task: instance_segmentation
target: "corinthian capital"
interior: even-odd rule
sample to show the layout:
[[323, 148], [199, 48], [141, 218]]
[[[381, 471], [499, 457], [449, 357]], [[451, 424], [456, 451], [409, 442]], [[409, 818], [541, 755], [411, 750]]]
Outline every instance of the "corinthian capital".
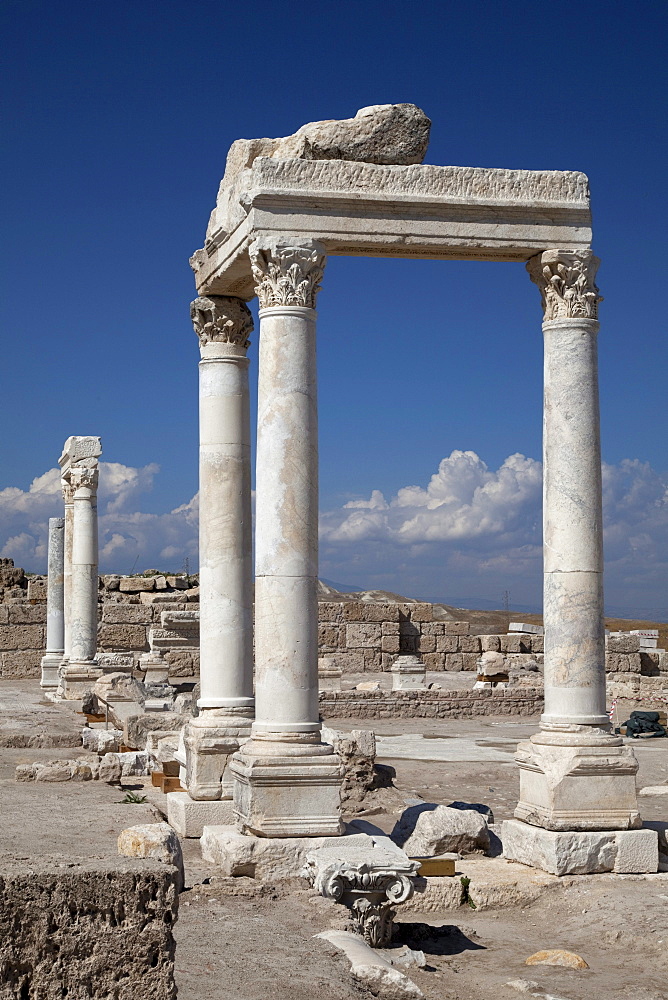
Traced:
[[595, 277], [600, 261], [589, 249], [583, 250], [548, 250], [530, 260], [526, 266], [532, 281], [537, 284], [541, 292], [545, 321], [566, 318], [577, 318], [598, 319], [598, 303], [603, 300], [595, 283]]
[[256, 241], [249, 250], [252, 271], [256, 284], [256, 291], [262, 308], [282, 306], [297, 306], [314, 308], [316, 296], [320, 289], [326, 260], [325, 251], [321, 244], [311, 241], [295, 246], [284, 240], [266, 242]]
[[249, 336], [253, 329], [253, 318], [244, 300], [235, 297], [219, 296], [197, 297], [191, 304], [191, 318], [201, 346], [213, 341], [234, 345], [246, 349], [250, 346]]
[[99, 474], [97, 467], [76, 466], [71, 469], [69, 474], [70, 482], [73, 492], [81, 488], [85, 488], [93, 491], [97, 490]]
[[69, 478], [61, 478], [61, 487], [63, 499], [65, 505], [72, 505], [75, 489], [75, 488], [69, 480]]

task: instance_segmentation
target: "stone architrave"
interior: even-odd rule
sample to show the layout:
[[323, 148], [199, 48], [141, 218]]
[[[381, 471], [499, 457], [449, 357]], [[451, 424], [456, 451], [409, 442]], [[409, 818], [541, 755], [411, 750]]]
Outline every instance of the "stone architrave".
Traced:
[[200, 347], [200, 479], [199, 508], [200, 598], [199, 629], [201, 694], [198, 701], [199, 715], [189, 723], [185, 734], [187, 790], [192, 800], [231, 800], [232, 783], [226, 769], [229, 758], [249, 736], [253, 710], [251, 467], [250, 462], [250, 417], [247, 349], [254, 322], [246, 304], [236, 297], [200, 297], [191, 304], [191, 316]]
[[606, 706], [603, 602], [602, 503], [597, 357], [598, 303], [601, 299], [594, 281], [599, 262], [590, 251], [548, 250], [527, 264], [531, 278], [540, 288], [544, 307], [545, 371], [544, 400], [544, 559], [545, 709], [538, 734], [519, 746], [516, 758], [520, 768], [520, 800], [514, 814], [517, 819], [549, 831], [622, 831], [641, 827], [634, 782], [638, 766], [632, 750], [612, 733]]
[[241, 829], [265, 838], [335, 835], [341, 831], [340, 809], [341, 763], [331, 746], [322, 742], [318, 702], [317, 595], [318, 552], [318, 456], [316, 378], [315, 301], [325, 265], [325, 255], [320, 245], [310, 240], [296, 245], [282, 240], [252, 244], [250, 257], [261, 309], [256, 486], [256, 565], [255, 598], [256, 711], [251, 738], [233, 758], [235, 812]]
[[98, 538], [97, 513], [98, 459], [102, 451], [100, 437], [68, 437], [59, 461], [62, 480], [68, 485], [67, 496], [72, 498], [71, 530], [71, 548], [67, 534], [68, 520], [66, 510], [65, 529], [65, 552], [71, 551], [71, 573], [69, 585], [69, 602], [66, 606], [66, 635], [70, 644], [69, 653], [61, 669], [58, 694], [66, 699], [77, 699], [93, 685], [102, 672], [96, 660], [98, 612]]
[[43, 688], [54, 689], [58, 688], [58, 671], [61, 665], [64, 652], [64, 613], [63, 602], [64, 590], [63, 581], [64, 559], [64, 538], [65, 518], [49, 518], [48, 547], [47, 610], [47, 621], [46, 650], [41, 662], [41, 680], [39, 685]]

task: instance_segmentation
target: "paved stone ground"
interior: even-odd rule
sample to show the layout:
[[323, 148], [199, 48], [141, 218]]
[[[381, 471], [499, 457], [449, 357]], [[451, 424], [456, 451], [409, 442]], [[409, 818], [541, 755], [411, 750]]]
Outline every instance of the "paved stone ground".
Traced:
[[[429, 969], [409, 972], [429, 1000], [484, 1000], [519, 996], [504, 983], [521, 978], [539, 983], [537, 991], [564, 1000], [664, 1000], [668, 997], [668, 877], [598, 876], [559, 880], [558, 890], [546, 889], [536, 897], [536, 877], [529, 868], [511, 879], [512, 891], [498, 890], [514, 869], [498, 858], [465, 863], [476, 878], [496, 885], [497, 908], [473, 910], [467, 906], [434, 914], [407, 913], [401, 920], [404, 940], [426, 952]], [[342, 958], [312, 935], [332, 924], [334, 917], [301, 883], [260, 887], [251, 879], [224, 880], [201, 862], [197, 841], [184, 842], [187, 885], [176, 930], [179, 1000], [314, 1000], [369, 1000], [369, 995], [355, 985]], [[497, 822], [511, 815], [517, 798], [518, 775], [511, 758], [515, 743], [535, 730], [536, 720], [483, 718], [467, 720], [385, 720], [377, 724], [384, 761], [397, 769], [397, 785], [406, 796], [444, 803], [457, 799], [491, 805]], [[0, 737], [0, 855], [22, 857], [67, 852], [92, 858], [115, 856], [117, 834], [127, 826], [156, 820], [160, 814], [154, 805], [120, 805], [121, 792], [100, 782], [44, 784], [14, 782], [14, 766], [40, 759], [85, 756], [82, 750], [7, 746]], [[45, 704], [36, 682], [0, 681], [0, 733], [75, 733], [82, 723], [71, 707]], [[633, 744], [640, 761], [639, 787], [668, 782], [668, 740]], [[526, 957], [540, 948], [564, 947], [582, 954], [591, 967], [583, 972], [523, 965]], [[643, 797], [640, 804], [645, 818], [668, 820], [668, 796]], [[135, 791], [143, 788], [157, 806], [164, 808], [164, 798], [144, 779], [131, 778]], [[386, 830], [392, 827], [395, 815], [372, 815], [368, 820]], [[360, 720], [327, 720], [331, 728], [360, 729]]]

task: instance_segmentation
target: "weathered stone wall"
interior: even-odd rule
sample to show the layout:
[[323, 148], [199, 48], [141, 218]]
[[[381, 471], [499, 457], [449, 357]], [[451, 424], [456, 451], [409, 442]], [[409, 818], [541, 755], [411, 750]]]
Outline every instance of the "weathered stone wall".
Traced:
[[[362, 602], [319, 602], [319, 653], [341, 668], [344, 675], [388, 671], [397, 655], [420, 652], [428, 671], [475, 671], [480, 652], [499, 651], [508, 655], [510, 668], [532, 660], [540, 667], [543, 659], [543, 636], [526, 634], [470, 635], [467, 623], [434, 620], [440, 609], [430, 604], [381, 604]], [[149, 650], [149, 629], [160, 628], [163, 611], [198, 611], [198, 588], [166, 585], [166, 589], [140, 590], [136, 587], [156, 587], [155, 578], [129, 578], [101, 577], [98, 637], [98, 651], [131, 653], [136, 657]], [[45, 647], [46, 603], [44, 595], [0, 604], [0, 677], [37, 677]], [[663, 677], [668, 686], [668, 652], [641, 649], [637, 635], [609, 636], [606, 653], [606, 671], [612, 675], [635, 674], [645, 677]], [[176, 648], [180, 644], [176, 638], [174, 649], [166, 654], [172, 676], [190, 677], [199, 673], [199, 651], [191, 648]], [[29, 581], [28, 594], [42, 595], [40, 577]], [[126, 589], [118, 589], [120, 580]]]
[[446, 691], [361, 691], [323, 692], [320, 696], [320, 711], [323, 719], [336, 718], [381, 719], [386, 718], [468, 718], [472, 716], [493, 715], [532, 716], [541, 712], [543, 708], [543, 689], [525, 688], [490, 689]]
[[69, 857], [3, 861], [0, 865], [0, 1000], [35, 997], [41, 1000], [60, 1000], [64, 997], [111, 1000], [173, 1000], [177, 997], [174, 979], [174, 941], [172, 930], [178, 913], [177, 870], [156, 860], [115, 859], [91, 861]]
[[505, 653], [532, 654], [538, 663], [542, 662], [543, 637], [538, 635], [470, 635], [468, 623], [435, 620], [433, 604], [377, 604], [362, 602], [331, 603], [319, 602], [319, 655], [329, 657], [344, 673], [354, 673], [387, 671], [398, 654], [420, 653], [428, 671], [475, 671], [478, 658], [483, 651], [500, 651]]

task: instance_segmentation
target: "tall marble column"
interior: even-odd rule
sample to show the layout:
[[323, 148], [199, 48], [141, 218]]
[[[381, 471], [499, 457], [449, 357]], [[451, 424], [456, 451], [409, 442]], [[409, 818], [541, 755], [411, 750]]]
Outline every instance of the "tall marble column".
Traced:
[[249, 735], [253, 713], [252, 548], [250, 440], [250, 415], [247, 348], [254, 323], [249, 309], [240, 298], [213, 296], [194, 300], [190, 313], [199, 341], [201, 359], [199, 364], [200, 434], [199, 542], [200, 616], [200, 714], [189, 725], [185, 735], [187, 788], [192, 800], [232, 799], [232, 780], [225, 768], [229, 757]]
[[64, 651], [64, 586], [63, 582], [64, 560], [64, 518], [50, 518], [48, 525], [47, 615], [46, 651], [41, 661], [41, 688], [55, 689], [58, 685], [58, 670], [61, 664]]
[[599, 261], [590, 251], [550, 250], [532, 259], [527, 266], [531, 278], [540, 288], [544, 310], [544, 541], [545, 709], [538, 733], [518, 748], [520, 800], [514, 815], [526, 823], [554, 831], [625, 830], [641, 826], [635, 790], [636, 760], [631, 750], [612, 732], [606, 708], [603, 601], [602, 498], [597, 358], [598, 304], [600, 297], [594, 280]]
[[69, 656], [61, 671], [59, 690], [63, 698], [78, 699], [102, 673], [95, 658], [97, 648], [98, 542], [97, 508], [98, 458], [101, 453], [100, 439], [95, 437], [72, 437], [67, 440], [60, 461], [62, 475], [72, 492], [71, 573], [69, 608]]
[[232, 759], [235, 809], [241, 829], [257, 835], [273, 837], [335, 835], [340, 832], [341, 765], [331, 746], [321, 743], [318, 705], [317, 634], [318, 525], [318, 470], [315, 302], [326, 261], [322, 245], [312, 242], [295, 245], [286, 240], [256, 241], [249, 250], [261, 308], [256, 479], [256, 566], [255, 595], [256, 716], [251, 738]]
[[68, 664], [71, 651], [71, 586], [72, 564], [73, 516], [73, 497], [74, 491], [68, 479], [61, 476], [61, 486], [64, 504], [64, 540], [63, 563], [63, 595], [64, 635], [63, 639], [64, 649], [60, 672]]

